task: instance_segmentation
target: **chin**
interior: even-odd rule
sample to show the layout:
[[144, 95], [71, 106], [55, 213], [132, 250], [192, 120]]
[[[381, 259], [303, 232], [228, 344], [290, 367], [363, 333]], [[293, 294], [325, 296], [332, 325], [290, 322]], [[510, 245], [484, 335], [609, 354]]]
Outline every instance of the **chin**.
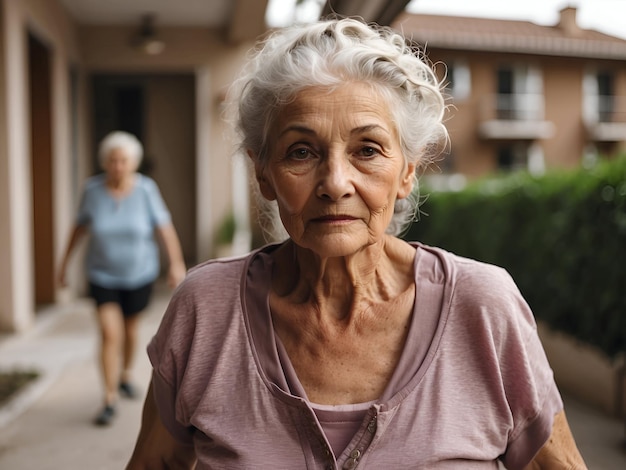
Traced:
[[352, 235], [340, 234], [333, 234], [318, 238], [317, 236], [315, 240], [304, 240], [300, 243], [296, 241], [296, 244], [313, 252], [318, 256], [322, 258], [344, 257], [353, 255], [373, 244], [369, 238], [363, 238]]

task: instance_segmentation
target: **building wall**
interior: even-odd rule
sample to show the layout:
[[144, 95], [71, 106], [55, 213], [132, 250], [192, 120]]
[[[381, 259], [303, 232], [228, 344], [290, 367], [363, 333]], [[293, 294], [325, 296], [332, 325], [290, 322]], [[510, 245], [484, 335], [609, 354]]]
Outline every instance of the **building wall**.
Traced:
[[[28, 91], [28, 61], [27, 32], [31, 33], [48, 46], [51, 52], [52, 102], [52, 155], [54, 171], [52, 182], [55, 192], [53, 196], [53, 211], [59, 215], [54, 219], [53, 232], [57, 242], [64, 223], [65, 206], [69, 201], [68, 177], [70, 170], [70, 119], [67, 108], [69, 81], [68, 67], [70, 62], [78, 60], [76, 31], [69, 18], [56, 0], [2, 0], [0, 4], [2, 8], [1, 20], [2, 46], [0, 69], [2, 74], [0, 94], [4, 105], [4, 118], [0, 120], [2, 139], [0, 155], [0, 211], [3, 222], [0, 226], [0, 242], [3, 248], [0, 254], [0, 328], [20, 331], [26, 329], [32, 324], [34, 307], [32, 208], [32, 179], [30, 165], [30, 121]], [[58, 241], [55, 248], [60, 251]]]
[[[586, 149], [590, 142], [583, 121], [583, 76], [587, 69], [608, 69], [615, 72], [615, 95], [626, 98], [626, 68], [622, 62], [512, 54], [430, 49], [428, 53], [429, 59], [435, 64], [439, 76], [444, 78], [445, 64], [467, 63], [471, 79], [471, 94], [464, 99], [452, 98], [447, 125], [451, 140], [451, 163], [439, 165], [452, 172], [462, 173], [471, 179], [489, 174], [497, 169], [497, 148], [508, 140], [482, 139], [478, 131], [481, 122], [494, 116], [488, 112], [497, 92], [497, 71], [500, 66], [529, 64], [541, 70], [545, 103], [545, 120], [554, 124], [554, 132], [550, 137], [535, 139], [543, 151], [546, 168], [568, 168], [578, 166]], [[614, 154], [626, 147], [626, 137], [616, 146], [599, 146]], [[626, 111], [626, 101], [621, 104]]]
[[4, 0], [0, 4], [0, 62], [4, 67], [0, 68], [0, 220], [5, 221], [0, 228], [0, 278], [0, 295], [0, 328], [8, 329], [12, 323], [9, 318], [9, 313], [12, 309], [14, 298], [14, 289], [10, 282], [12, 276], [11, 269], [13, 258], [9, 249], [12, 238], [9, 223], [11, 217], [10, 196], [9, 198], [11, 166], [8, 155], [9, 150], [8, 141], [8, 107], [7, 84], [8, 77], [6, 72], [7, 56], [6, 47], [9, 31], [6, 19], [5, 4]]
[[153, 156], [155, 164], [151, 175], [157, 183], [172, 215], [172, 220], [179, 236], [184, 255], [188, 264], [197, 261], [196, 248], [196, 192], [195, 169], [196, 150], [195, 145], [195, 81], [193, 75], [183, 74], [157, 76], [147, 82], [147, 123], [145, 149], [147, 154]]
[[555, 126], [555, 133], [553, 138], [542, 142], [548, 168], [567, 168], [574, 167], [580, 164], [586, 140], [582, 117], [583, 91], [582, 81], [584, 64], [578, 60], [558, 58], [541, 61], [544, 79], [544, 94], [546, 102], [546, 120], [553, 122]]
[[443, 167], [452, 172], [461, 173], [471, 178], [475, 178], [493, 171], [495, 155], [492, 144], [479, 138], [478, 129], [481, 116], [485, 116], [490, 97], [494, 96], [495, 84], [494, 70], [496, 66], [496, 60], [490, 55], [432, 49], [428, 53], [429, 58], [435, 65], [438, 74], [440, 78], [447, 81], [444, 77], [447, 66], [453, 67], [457, 64], [463, 62], [469, 67], [471, 85], [469, 97], [461, 98], [454, 96], [448, 96], [448, 102], [450, 106], [446, 120], [446, 125], [450, 135], [451, 146], [450, 163], [443, 163]]
[[[496, 85], [495, 75], [494, 71], [497, 66], [497, 61], [494, 57], [480, 54], [469, 56], [467, 61], [470, 70], [471, 82], [471, 93], [465, 103], [452, 99], [457, 109], [450, 121], [449, 126], [451, 130], [452, 150], [457, 149], [458, 155], [456, 171], [460, 172], [472, 178], [484, 175], [495, 170], [495, 154], [493, 144], [480, 138], [478, 132], [480, 121], [489, 114], [489, 110]], [[453, 60], [458, 60], [459, 56], [453, 56]], [[456, 122], [458, 116], [460, 122]]]
[[[180, 162], [170, 161], [169, 172], [184, 171], [196, 178], [195, 207], [164, 181], [163, 186], [175, 198], [169, 204], [177, 213], [174, 217], [192, 222], [180, 222], [183, 244], [194, 238], [196, 246], [189, 250], [198, 262], [214, 254], [213, 239], [217, 226], [233, 208], [232, 146], [222, 119], [224, 95], [252, 43], [231, 44], [224, 41], [222, 32], [203, 28], [166, 28], [159, 31], [167, 46], [160, 56], [146, 56], [130, 45], [130, 38], [136, 29], [125, 27], [78, 27], [56, 0], [0, 0], [0, 220], [0, 321], [0, 330], [25, 331], [35, 320], [32, 203], [32, 178], [31, 174], [27, 32], [34, 35], [49, 48], [51, 60], [52, 163], [54, 260], [57, 267], [65, 247], [72, 225], [82, 182], [94, 169], [90, 77], [95, 73], [145, 74], [159, 76], [179, 74], [194, 77], [195, 101], [191, 109], [181, 110], [183, 98], [173, 107], [167, 104], [168, 95], [189, 92], [154, 82], [151, 91], [156, 114], [149, 119], [153, 138], [163, 126], [180, 126], [182, 142], [148, 142], [149, 146], [178, 146], [196, 149], [192, 161]], [[78, 252], [71, 263], [70, 289], [56, 289], [55, 298], [59, 303], [78, 294], [84, 281]], [[195, 121], [195, 131], [185, 134], [184, 127]]]

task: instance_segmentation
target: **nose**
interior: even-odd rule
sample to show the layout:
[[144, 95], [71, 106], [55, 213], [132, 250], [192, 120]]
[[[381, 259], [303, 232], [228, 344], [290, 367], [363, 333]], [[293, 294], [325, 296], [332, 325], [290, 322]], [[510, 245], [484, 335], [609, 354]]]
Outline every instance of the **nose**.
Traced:
[[342, 152], [331, 152], [326, 159], [322, 161], [319, 168], [320, 174], [317, 189], [317, 196], [321, 198], [333, 201], [337, 201], [343, 198], [349, 197], [354, 194], [355, 189], [352, 178], [353, 169], [346, 155]]
[[112, 161], [111, 167], [112, 171], [119, 172], [123, 170], [124, 168], [124, 166], [122, 162], [118, 161], [114, 161], [113, 163]]

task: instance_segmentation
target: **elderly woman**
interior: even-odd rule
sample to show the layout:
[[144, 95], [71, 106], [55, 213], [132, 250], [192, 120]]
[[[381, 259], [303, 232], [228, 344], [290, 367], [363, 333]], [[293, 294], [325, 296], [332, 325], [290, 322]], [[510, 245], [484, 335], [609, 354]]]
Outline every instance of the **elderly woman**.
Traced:
[[440, 249], [400, 240], [396, 236], [412, 217], [415, 175], [447, 142], [442, 120], [445, 108], [438, 81], [424, 59], [391, 30], [371, 27], [349, 18], [279, 31], [264, 42], [234, 89], [242, 147], [251, 160], [262, 197], [275, 203], [288, 240], [262, 248], [242, 258], [211, 261], [192, 270], [175, 295], [148, 350], [154, 369], [137, 444], [128, 469], [190, 468], [373, 469], [496, 469], [500, 460], [509, 468], [585, 468], [565, 419], [562, 402], [536, 332], [532, 314], [509, 276], [502, 269], [455, 256]]
[[159, 234], [169, 260], [168, 283], [173, 287], [179, 284], [185, 274], [185, 267], [177, 234], [171, 222], [171, 218], [158, 189], [153, 180], [136, 172], [143, 154], [142, 145], [136, 137], [128, 133], [116, 131], [106, 136], [100, 144], [99, 155], [104, 173], [91, 178], [86, 182], [76, 223], [60, 268], [59, 279], [62, 285], [66, 285], [66, 271], [69, 258], [80, 239], [89, 231], [90, 237], [86, 260], [90, 294], [97, 304], [97, 316], [101, 337], [100, 359], [105, 388], [103, 408], [94, 421], [99, 425], [110, 424], [115, 414], [115, 404], [119, 394], [131, 398], [138, 395], [131, 381], [131, 371], [136, 348], [140, 313], [148, 304], [153, 284], [159, 273], [159, 253], [154, 234]]

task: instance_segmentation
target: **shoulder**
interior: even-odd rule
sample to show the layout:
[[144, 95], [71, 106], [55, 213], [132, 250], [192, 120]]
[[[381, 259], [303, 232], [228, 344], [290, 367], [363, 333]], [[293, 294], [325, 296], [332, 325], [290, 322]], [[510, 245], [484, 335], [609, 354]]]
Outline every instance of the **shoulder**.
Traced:
[[137, 172], [136, 177], [136, 183], [139, 188], [148, 192], [153, 192], [158, 190], [158, 185], [153, 179], [146, 175]]
[[145, 186], [156, 186], [156, 182], [150, 177], [142, 173], [137, 172], [136, 174], [136, 178], [137, 184]]
[[81, 210], [95, 210], [99, 202], [106, 198], [105, 175], [103, 174], [97, 174], [86, 179], [83, 184], [81, 195]]
[[441, 248], [416, 243], [412, 243], [418, 251], [418, 256], [427, 259], [432, 266], [432, 270], [436, 271], [436, 277], [440, 282], [444, 282], [454, 287], [455, 290], [459, 289], [470, 292], [490, 290], [495, 286], [510, 289], [517, 290], [514, 282], [509, 273], [502, 267], [457, 255]]
[[175, 293], [174, 298], [179, 295], [189, 299], [193, 299], [197, 301], [198, 297], [205, 298], [207, 292], [219, 293], [220, 295], [237, 290], [247, 265], [253, 254], [249, 254], [238, 257], [215, 259], [210, 260], [193, 267], [189, 270], [185, 279], [181, 284]]
[[455, 255], [449, 255], [449, 259], [455, 268], [455, 282], [457, 290], [465, 295], [470, 295], [487, 300], [495, 298], [500, 298], [504, 295], [519, 295], [518, 289], [513, 279], [506, 269], [495, 265]]
[[180, 321], [184, 323], [191, 322], [200, 323], [205, 322], [208, 317], [211, 322], [219, 322], [221, 317], [228, 323], [228, 318], [234, 311], [241, 311], [241, 292], [245, 284], [246, 273], [251, 262], [257, 254], [259, 249], [245, 255], [227, 258], [213, 259], [200, 264], [190, 269], [183, 281], [174, 292], [164, 320], [176, 323]]
[[[204, 355], [209, 355], [219, 349], [221, 343], [235, 324], [241, 325], [243, 321], [242, 312], [241, 288], [247, 267], [254, 253], [235, 258], [210, 260], [191, 269], [184, 280], [176, 289], [170, 301], [157, 332], [150, 343], [149, 352], [154, 364], [157, 360], [164, 367], [169, 367], [174, 360], [184, 362], [194, 347]], [[203, 341], [195, 343], [196, 337], [202, 337]]]
[[242, 289], [246, 286], [246, 278], [251, 264], [257, 257], [275, 248], [272, 244], [257, 249], [247, 254], [225, 258], [212, 259], [195, 266], [189, 270], [183, 282], [178, 286], [173, 295], [168, 310], [177, 311], [179, 306], [184, 306], [186, 310], [204, 313], [211, 312], [212, 316], [222, 310], [228, 310], [234, 308], [241, 308]]
[[502, 267], [457, 255], [443, 249], [424, 245], [418, 245], [418, 249], [425, 251], [436, 258], [447, 283], [451, 285], [457, 293], [483, 299], [490, 298], [492, 293], [497, 293], [497, 297], [501, 297], [503, 293], [519, 295], [519, 291], [510, 274]]
[[96, 190], [103, 188], [105, 184], [105, 175], [101, 173], [87, 178], [83, 184], [83, 191], [86, 193], [90, 193]]
[[424, 250], [437, 260], [436, 264], [440, 272], [439, 276], [445, 284], [448, 295], [450, 317], [470, 330], [487, 327], [492, 331], [505, 331], [511, 328], [524, 330], [523, 337], [536, 329], [534, 317], [529, 307], [518, 288], [512, 277], [504, 268], [491, 264], [460, 256], [439, 248], [418, 245], [418, 249]]

